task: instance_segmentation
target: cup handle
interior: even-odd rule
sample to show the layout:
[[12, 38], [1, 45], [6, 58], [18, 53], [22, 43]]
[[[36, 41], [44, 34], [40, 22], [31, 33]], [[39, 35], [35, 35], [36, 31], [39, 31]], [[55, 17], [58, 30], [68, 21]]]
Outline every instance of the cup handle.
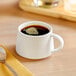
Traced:
[[59, 39], [60, 45], [59, 47], [54, 49], [52, 52], [54, 52], [58, 51], [63, 48], [64, 44], [64, 41], [62, 37], [54, 33], [50, 36], [56, 38], [58, 41]]

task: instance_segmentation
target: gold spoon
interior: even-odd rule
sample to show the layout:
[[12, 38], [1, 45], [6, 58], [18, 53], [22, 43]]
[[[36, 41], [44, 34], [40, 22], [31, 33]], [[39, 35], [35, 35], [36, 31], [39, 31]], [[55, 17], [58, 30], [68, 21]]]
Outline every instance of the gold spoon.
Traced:
[[6, 63], [6, 53], [4, 48], [2, 47], [0, 47], [0, 63], [2, 63], [6, 65], [13, 74], [14, 76], [18, 76], [14, 69]]

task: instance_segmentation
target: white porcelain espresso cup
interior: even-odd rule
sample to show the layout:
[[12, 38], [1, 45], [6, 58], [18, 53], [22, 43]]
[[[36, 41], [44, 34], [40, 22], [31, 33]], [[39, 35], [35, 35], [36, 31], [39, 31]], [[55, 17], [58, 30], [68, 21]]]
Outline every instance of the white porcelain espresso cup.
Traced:
[[[22, 24], [18, 27], [18, 31], [16, 45], [16, 51], [20, 56], [31, 59], [40, 59], [45, 58], [49, 56], [54, 52], [58, 51], [62, 49], [64, 45], [64, 41], [63, 41], [62, 37], [61, 37], [58, 35], [54, 33], [53, 32], [52, 26], [44, 22], [38, 21], [28, 21], [30, 22], [26, 22]], [[37, 25], [45, 27], [50, 31], [46, 34], [37, 36], [28, 35], [21, 32], [21, 28], [22, 29], [25, 27], [30, 26], [30, 25], [34, 26], [32, 25]], [[52, 38], [56, 38], [59, 42], [60, 44], [58, 48], [54, 48], [54, 39]]]

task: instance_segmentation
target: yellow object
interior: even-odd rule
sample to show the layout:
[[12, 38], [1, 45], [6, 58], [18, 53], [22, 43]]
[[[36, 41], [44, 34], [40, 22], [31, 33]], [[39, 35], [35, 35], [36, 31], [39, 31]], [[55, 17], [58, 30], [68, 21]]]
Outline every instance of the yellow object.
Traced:
[[[64, 4], [63, 1], [67, 1], [67, 0], [59, 0], [59, 3], [57, 7], [54, 7], [54, 8], [46, 8], [46, 7], [45, 8], [42, 8], [42, 7], [34, 7], [34, 6], [30, 6], [29, 5], [27, 6], [27, 4], [26, 3], [28, 3], [28, 1], [27, 0], [19, 0], [19, 6], [22, 10], [24, 10], [24, 11], [33, 12], [33, 13], [37, 13], [37, 14], [46, 15], [46, 16], [51, 16], [51, 17], [59, 18], [59, 19], [62, 18], [62, 19], [66, 19], [66, 20], [75, 21], [76, 22], [76, 12], [67, 11], [64, 9]], [[76, 7], [75, 7], [76, 5], [74, 6], [76, 10]], [[31, 0], [28, 0], [31, 1]], [[29, 3], [30, 4], [31, 2]], [[73, 0], [72, 0], [73, 1]], [[74, 8], [73, 9], [74, 9]]]
[[[2, 47], [6, 50], [7, 56], [6, 61], [18, 74], [18, 76], [33, 76], [33, 74], [25, 67], [11, 54], [6, 47], [5, 47], [1, 45], [0, 47]], [[0, 76], [13, 76], [12, 72], [9, 70], [5, 64], [0, 63]]]

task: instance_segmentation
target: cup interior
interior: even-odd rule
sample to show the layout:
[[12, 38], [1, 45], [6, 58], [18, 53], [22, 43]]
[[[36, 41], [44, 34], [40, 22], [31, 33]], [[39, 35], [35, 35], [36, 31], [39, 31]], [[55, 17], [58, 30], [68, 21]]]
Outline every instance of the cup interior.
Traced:
[[52, 33], [52, 29], [51, 25], [41, 21], [28, 21], [30, 22], [26, 22], [22, 24], [18, 27], [18, 31], [22, 33], [21, 30], [26, 27], [36, 25], [42, 26], [48, 29], [50, 31], [46, 34], [51, 33]]

